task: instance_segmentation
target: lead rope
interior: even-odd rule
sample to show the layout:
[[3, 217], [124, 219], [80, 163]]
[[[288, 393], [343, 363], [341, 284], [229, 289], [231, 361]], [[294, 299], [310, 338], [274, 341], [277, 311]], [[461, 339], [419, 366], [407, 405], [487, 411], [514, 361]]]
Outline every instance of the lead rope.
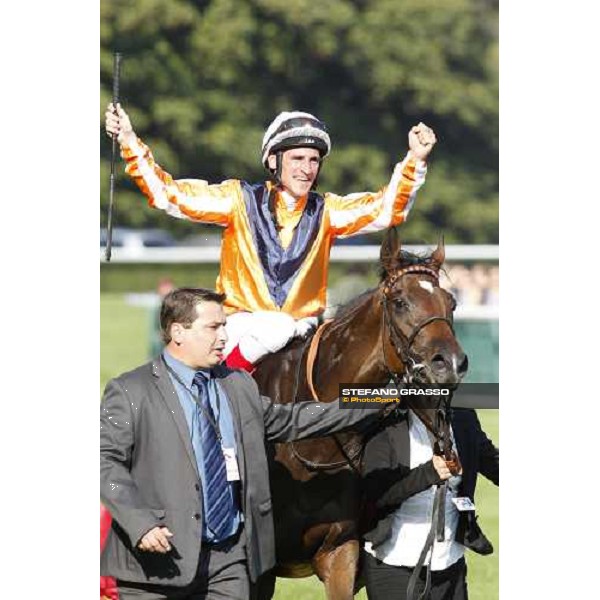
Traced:
[[[428, 552], [431, 549], [433, 556], [433, 550], [434, 538], [439, 538], [439, 533], [440, 513], [445, 512], [445, 497], [448, 483], [444, 482], [443, 484], [438, 484], [436, 491], [433, 508], [432, 519], [432, 525], [416, 565], [413, 570], [407, 588], [407, 600], [414, 600], [415, 594], [415, 587]], [[423, 593], [419, 595], [418, 600], [425, 600], [430, 592], [431, 586], [431, 569], [432, 555], [426, 569], [426, 581]], [[443, 529], [441, 534], [443, 535]]]

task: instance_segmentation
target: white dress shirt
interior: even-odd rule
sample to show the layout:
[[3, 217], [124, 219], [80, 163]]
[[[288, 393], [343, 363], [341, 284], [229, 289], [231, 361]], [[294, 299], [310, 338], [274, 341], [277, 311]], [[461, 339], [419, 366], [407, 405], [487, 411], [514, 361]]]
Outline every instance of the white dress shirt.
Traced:
[[[431, 487], [406, 499], [394, 513], [391, 525], [392, 530], [389, 538], [374, 551], [371, 542], [365, 542], [365, 550], [386, 564], [397, 566], [415, 567], [431, 528], [433, 507], [436, 485]], [[461, 479], [460, 475], [451, 477], [448, 481], [445, 506], [445, 533], [443, 542], [434, 541], [433, 550], [428, 552], [424, 565], [431, 563], [431, 570], [436, 571], [446, 569], [464, 556], [465, 547], [454, 540], [459, 520], [459, 512], [452, 501], [456, 496]], [[433, 456], [432, 445], [425, 424], [409, 410], [410, 465], [411, 469], [431, 460]]]

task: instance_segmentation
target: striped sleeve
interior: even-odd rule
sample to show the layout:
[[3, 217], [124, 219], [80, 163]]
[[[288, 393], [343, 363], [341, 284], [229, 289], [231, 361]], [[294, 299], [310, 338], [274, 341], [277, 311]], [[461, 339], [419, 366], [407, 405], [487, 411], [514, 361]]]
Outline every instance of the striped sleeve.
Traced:
[[334, 236], [343, 238], [366, 233], [379, 231], [404, 222], [415, 201], [417, 192], [424, 182], [427, 170], [427, 164], [423, 161], [412, 158], [407, 155], [404, 160], [396, 165], [389, 184], [377, 193], [357, 193], [344, 196], [338, 196], [334, 194], [326, 194], [325, 199], [330, 221], [330, 225]]
[[126, 172], [130, 175], [147, 198], [150, 206], [164, 211], [173, 217], [224, 226], [228, 225], [232, 214], [235, 196], [242, 194], [238, 180], [228, 180], [219, 184], [209, 185], [207, 181], [196, 179], [185, 179], [175, 180], [156, 163], [150, 149], [137, 137], [133, 144], [121, 147], [121, 154], [126, 163]]

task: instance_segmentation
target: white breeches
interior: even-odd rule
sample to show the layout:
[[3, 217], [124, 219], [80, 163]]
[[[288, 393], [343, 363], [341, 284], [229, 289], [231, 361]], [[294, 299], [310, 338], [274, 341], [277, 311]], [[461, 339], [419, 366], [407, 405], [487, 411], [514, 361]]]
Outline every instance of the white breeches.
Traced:
[[254, 363], [262, 357], [267, 354], [276, 352], [285, 346], [293, 337], [305, 337], [317, 326], [318, 317], [308, 317], [297, 321], [291, 316], [286, 313], [271, 311], [258, 311], [253, 313], [245, 312], [239, 312], [228, 316], [226, 328], [228, 339], [225, 349], [225, 357], [238, 345], [241, 353], [249, 362]]

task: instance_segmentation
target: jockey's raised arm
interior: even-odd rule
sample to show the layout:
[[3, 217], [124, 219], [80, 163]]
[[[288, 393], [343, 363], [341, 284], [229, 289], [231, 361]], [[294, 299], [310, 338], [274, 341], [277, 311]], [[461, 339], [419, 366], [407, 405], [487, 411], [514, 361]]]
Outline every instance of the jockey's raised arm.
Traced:
[[[324, 123], [309, 113], [296, 111], [280, 113], [265, 131], [261, 151], [262, 162], [269, 173], [268, 181], [254, 183], [234, 178], [215, 185], [201, 179], [175, 179], [157, 164], [149, 148], [136, 136], [127, 113], [119, 106], [109, 105], [106, 115], [106, 130], [109, 135], [117, 134], [127, 172], [146, 196], [150, 206], [163, 210], [174, 217], [223, 226], [221, 265], [216, 287], [218, 292], [225, 293], [230, 337], [228, 365], [249, 368], [266, 353], [276, 351], [297, 335], [307, 335], [316, 319], [325, 310], [329, 254], [334, 237], [347, 237], [385, 229], [405, 221], [426, 175], [426, 160], [436, 141], [434, 132], [421, 122], [409, 132], [409, 150], [405, 158], [397, 164], [387, 185], [379, 191], [340, 196], [332, 193], [319, 194], [316, 190], [316, 182], [324, 160], [331, 151], [331, 140]], [[273, 315], [269, 326], [269, 314]]]

